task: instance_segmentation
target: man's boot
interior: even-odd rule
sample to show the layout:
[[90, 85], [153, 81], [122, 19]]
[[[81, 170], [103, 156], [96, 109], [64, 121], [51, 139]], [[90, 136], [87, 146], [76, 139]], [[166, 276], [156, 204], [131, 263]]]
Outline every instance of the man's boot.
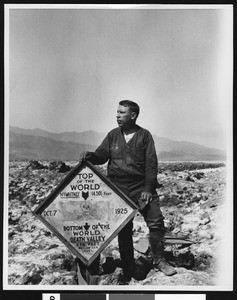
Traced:
[[156, 271], [160, 271], [164, 273], [167, 276], [171, 276], [177, 273], [177, 271], [172, 266], [167, 263], [164, 257], [164, 230], [153, 230], [155, 231], [150, 230], [150, 237], [149, 239], [153, 258], [153, 262], [154, 268]]

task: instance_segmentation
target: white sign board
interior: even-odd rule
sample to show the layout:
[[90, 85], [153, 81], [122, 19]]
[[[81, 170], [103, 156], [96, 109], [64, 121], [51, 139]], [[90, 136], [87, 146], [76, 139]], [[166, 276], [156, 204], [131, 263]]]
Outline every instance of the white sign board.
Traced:
[[63, 243], [75, 254], [81, 259], [84, 264], [89, 265], [129, 221], [133, 218], [137, 211], [137, 206], [120, 190], [107, 178], [98, 172], [92, 164], [84, 161], [76, 166], [63, 181], [35, 211], [35, 215], [50, 229], [54, 232]]

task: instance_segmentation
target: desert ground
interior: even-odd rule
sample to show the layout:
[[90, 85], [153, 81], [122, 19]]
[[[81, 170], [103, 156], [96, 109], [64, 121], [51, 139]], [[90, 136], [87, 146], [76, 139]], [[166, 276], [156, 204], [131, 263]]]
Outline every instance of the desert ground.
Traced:
[[[227, 217], [224, 213], [227, 202], [226, 191], [226, 166], [224, 162], [160, 162], [159, 167], [158, 179], [159, 185], [158, 192], [162, 211], [165, 217], [166, 235], [184, 237], [193, 243], [188, 246], [176, 244], [172, 245], [166, 244], [165, 254], [166, 258], [177, 269], [177, 274], [171, 277], [167, 277], [160, 272], [155, 272], [152, 267], [150, 248], [140, 247], [141, 241], [148, 236], [148, 230], [140, 213], [135, 216], [133, 234], [137, 270], [129, 285], [142, 286], [214, 286], [218, 284], [219, 260], [221, 254], [223, 233], [221, 226]], [[77, 269], [77, 257], [42, 223], [32, 213], [36, 208], [65, 177], [77, 162], [63, 162], [26, 161], [22, 162], [9, 162], [9, 199], [5, 199], [5, 203], [8, 207], [8, 285], [78, 285], [79, 280]], [[118, 276], [121, 272], [117, 237], [101, 252], [99, 285], [118, 285]], [[105, 172], [104, 168], [100, 167], [101, 172]]]

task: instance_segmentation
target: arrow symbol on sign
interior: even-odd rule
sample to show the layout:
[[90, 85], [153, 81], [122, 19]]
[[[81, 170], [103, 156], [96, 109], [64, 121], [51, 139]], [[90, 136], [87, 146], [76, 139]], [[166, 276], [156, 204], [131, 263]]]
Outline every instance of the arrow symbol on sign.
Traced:
[[87, 221], [84, 226], [84, 227], [87, 232], [90, 227], [90, 225], [88, 225]]
[[83, 192], [82, 190], [82, 196], [86, 201], [89, 196], [89, 192], [87, 191], [88, 192]]

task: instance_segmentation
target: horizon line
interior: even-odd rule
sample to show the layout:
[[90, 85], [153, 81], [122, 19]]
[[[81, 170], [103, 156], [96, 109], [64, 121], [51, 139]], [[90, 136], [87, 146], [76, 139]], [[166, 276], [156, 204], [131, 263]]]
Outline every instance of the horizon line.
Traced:
[[[25, 128], [17, 126], [11, 125], [9, 123], [9, 133], [10, 131], [10, 127], [19, 128], [19, 129], [28, 130], [39, 130], [54, 134], [72, 133], [79, 133], [90, 132], [94, 132], [100, 134], [107, 134], [108, 130], [107, 132], [99, 132], [95, 130], [90, 129], [81, 131], [67, 131], [55, 132], [46, 130], [38, 127], [32, 128]], [[152, 136], [157, 136], [155, 137], [161, 138], [172, 141], [173, 142], [184, 143], [188, 143], [197, 145], [211, 149], [219, 150], [224, 152], [225, 154], [227, 151], [220, 148], [217, 148], [212, 146], [208, 146], [201, 144], [200, 144], [196, 142], [191, 142], [187, 140], [174, 140], [174, 139], [162, 136], [158, 136], [157, 134], [153, 134], [152, 132]]]

